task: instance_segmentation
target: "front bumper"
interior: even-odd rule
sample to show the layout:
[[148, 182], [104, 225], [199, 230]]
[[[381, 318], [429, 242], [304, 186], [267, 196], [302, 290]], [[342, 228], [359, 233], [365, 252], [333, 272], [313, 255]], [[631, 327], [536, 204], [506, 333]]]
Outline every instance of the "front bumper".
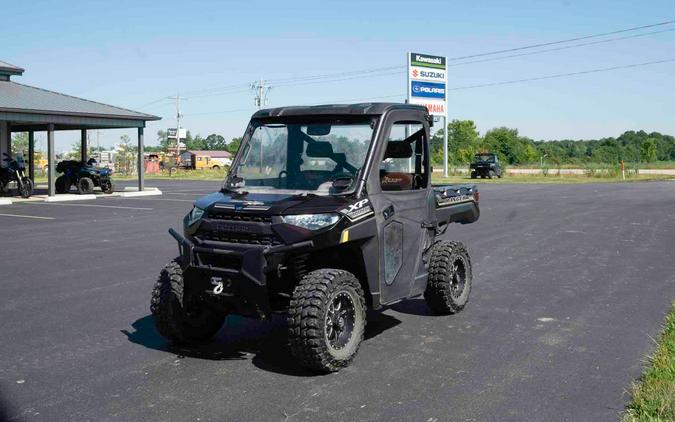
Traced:
[[[238, 244], [220, 241], [202, 240], [195, 238], [193, 242], [172, 229], [168, 232], [178, 241], [181, 257], [181, 264], [186, 282], [201, 285], [205, 293], [228, 298], [242, 307], [250, 307], [262, 319], [270, 319], [272, 311], [267, 286], [266, 272], [274, 268], [267, 268], [271, 258], [288, 252], [312, 248], [314, 243], [310, 240], [288, 245], [278, 245], [274, 246], [249, 244]], [[217, 294], [213, 292], [211, 282], [214, 278], [222, 281], [225, 287], [221, 293]]]

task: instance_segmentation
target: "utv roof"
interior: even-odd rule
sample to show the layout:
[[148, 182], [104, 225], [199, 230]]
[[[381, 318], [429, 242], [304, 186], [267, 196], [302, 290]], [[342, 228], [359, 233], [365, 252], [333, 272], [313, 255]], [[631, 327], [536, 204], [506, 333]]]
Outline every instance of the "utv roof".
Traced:
[[388, 111], [399, 109], [415, 110], [428, 112], [425, 106], [401, 103], [360, 103], [356, 104], [337, 104], [310, 106], [294, 106], [282, 107], [260, 110], [251, 117], [258, 118], [289, 116], [326, 115], [351, 115], [355, 116], [362, 115], [380, 115]]

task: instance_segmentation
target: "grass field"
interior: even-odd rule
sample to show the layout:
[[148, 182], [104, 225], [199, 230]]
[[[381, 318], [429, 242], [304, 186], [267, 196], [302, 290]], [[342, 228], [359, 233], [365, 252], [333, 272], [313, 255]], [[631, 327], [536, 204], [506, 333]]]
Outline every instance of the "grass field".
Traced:
[[631, 387], [632, 401], [628, 407], [623, 418], [624, 422], [643, 421], [675, 421], [675, 300], [666, 319], [664, 329], [660, 339], [658, 347], [654, 354], [649, 360], [649, 366], [639, 382]]
[[[631, 182], [661, 180], [670, 180], [675, 179], [672, 175], [632, 175], [624, 180], [620, 177], [599, 174], [594, 176], [582, 175], [550, 175], [544, 176], [540, 174], [528, 175], [530, 174], [508, 175], [500, 179], [472, 179], [467, 175], [454, 175], [447, 178], [443, 178], [434, 174], [433, 183], [488, 183], [493, 184], [516, 183], [549, 183], [553, 184], [568, 183]], [[160, 174], [146, 174], [146, 180], [158, 179], [163, 180], [224, 180], [226, 173], [225, 169], [216, 170], [207, 169], [205, 170], [178, 170], [171, 174], [166, 171]], [[136, 176], [113, 175], [113, 180], [134, 180]], [[36, 183], [47, 183], [46, 176], [36, 176]]]

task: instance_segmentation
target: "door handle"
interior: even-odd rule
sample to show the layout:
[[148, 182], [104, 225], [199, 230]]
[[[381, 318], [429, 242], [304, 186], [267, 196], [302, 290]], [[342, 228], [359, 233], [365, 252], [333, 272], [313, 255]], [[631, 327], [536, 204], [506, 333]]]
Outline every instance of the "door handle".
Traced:
[[383, 216], [386, 221], [394, 215], [394, 209], [393, 205], [390, 205], [383, 210]]

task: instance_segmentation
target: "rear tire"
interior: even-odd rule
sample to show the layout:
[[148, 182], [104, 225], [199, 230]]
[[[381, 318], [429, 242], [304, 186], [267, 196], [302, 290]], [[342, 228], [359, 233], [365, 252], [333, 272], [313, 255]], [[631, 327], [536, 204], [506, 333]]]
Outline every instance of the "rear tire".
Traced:
[[434, 313], [441, 315], [453, 314], [462, 310], [468, 301], [472, 283], [472, 271], [470, 258], [463, 244], [459, 242], [439, 241], [433, 246], [430, 253], [429, 278], [424, 295], [427, 304]]
[[60, 176], [56, 179], [55, 184], [56, 193], [60, 194], [64, 194], [69, 192], [72, 183], [68, 177], [68, 176], [63, 175], [61, 176]]
[[94, 186], [94, 182], [90, 178], [86, 177], [82, 177], [77, 183], [78, 192], [81, 194], [91, 194], [93, 191]]
[[[183, 273], [180, 264], [180, 257], [165, 266], [161, 272], [152, 292], [151, 309], [157, 331], [171, 342], [188, 344], [206, 341], [214, 336], [223, 325], [226, 314], [212, 310], [202, 303], [200, 307], [196, 307], [185, 293]], [[193, 305], [191, 310], [186, 309], [188, 304]]]
[[363, 339], [366, 322], [366, 308], [363, 290], [359, 282], [354, 275], [346, 271], [335, 269], [319, 269], [304, 276], [294, 290], [289, 309], [288, 323], [289, 343], [292, 352], [302, 366], [322, 372], [334, 372], [349, 365], [354, 358]]
[[470, 177], [472, 179], [476, 179], [477, 177], [477, 176], [475, 172], [471, 172]]

